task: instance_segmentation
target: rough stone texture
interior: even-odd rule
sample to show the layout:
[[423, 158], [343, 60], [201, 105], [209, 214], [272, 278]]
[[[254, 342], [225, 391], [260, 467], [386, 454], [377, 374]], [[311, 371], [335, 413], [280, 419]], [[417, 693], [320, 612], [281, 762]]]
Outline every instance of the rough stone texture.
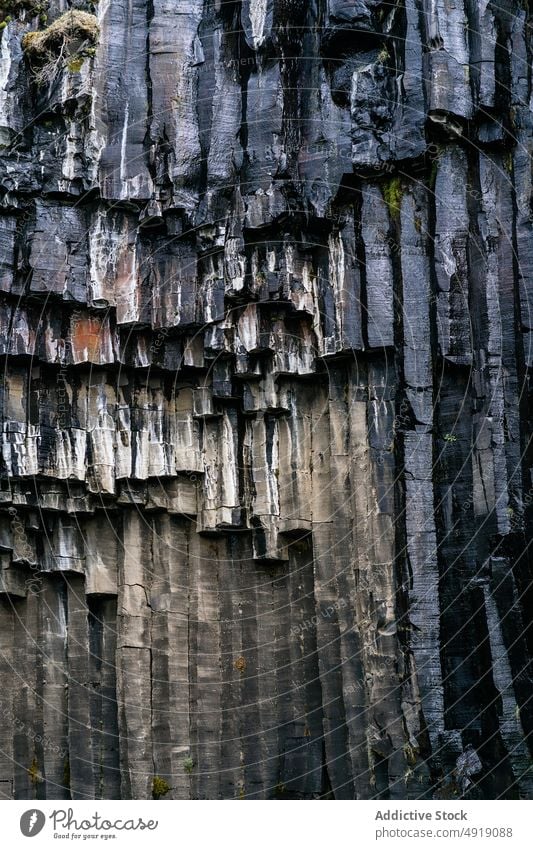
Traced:
[[37, 89], [21, 47], [21, 37], [40, 23], [24, 10], [3, 29], [0, 48], [0, 351], [3, 366], [0, 488], [0, 794], [17, 799], [151, 798], [156, 777], [169, 785], [163, 798], [532, 798], [532, 564], [533, 494], [530, 405], [533, 346], [531, 15], [519, 2], [412, 0], [394, 4], [371, 0], [102, 0], [96, 5], [50, 0], [49, 22], [71, 6], [96, 13], [101, 27], [96, 54]]

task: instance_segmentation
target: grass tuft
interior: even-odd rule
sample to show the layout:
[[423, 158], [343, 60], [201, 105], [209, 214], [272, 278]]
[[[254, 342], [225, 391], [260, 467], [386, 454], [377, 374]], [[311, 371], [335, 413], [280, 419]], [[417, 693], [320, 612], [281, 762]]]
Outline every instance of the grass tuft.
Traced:
[[50, 83], [65, 66], [72, 72], [79, 71], [86, 57], [94, 54], [94, 48], [99, 36], [99, 25], [96, 17], [88, 13], [75, 10], [70, 10], [62, 15], [45, 29], [27, 33], [22, 40], [22, 47], [30, 63], [37, 83]]

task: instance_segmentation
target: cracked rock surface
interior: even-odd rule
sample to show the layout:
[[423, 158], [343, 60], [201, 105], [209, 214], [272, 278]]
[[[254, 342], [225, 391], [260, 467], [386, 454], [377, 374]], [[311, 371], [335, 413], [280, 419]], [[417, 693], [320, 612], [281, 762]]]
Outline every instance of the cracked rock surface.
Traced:
[[[0, 32], [0, 354], [2, 358], [0, 492], [0, 797], [24, 799], [300, 799], [533, 798], [531, 657], [533, 653], [531, 379], [533, 365], [532, 84], [532, 18], [523, 3], [431, 0], [100, 0], [99, 4], [49, 0], [46, 23], [27, 2]], [[60, 59], [50, 82], [38, 84], [21, 39], [73, 9], [98, 17], [95, 47]]]

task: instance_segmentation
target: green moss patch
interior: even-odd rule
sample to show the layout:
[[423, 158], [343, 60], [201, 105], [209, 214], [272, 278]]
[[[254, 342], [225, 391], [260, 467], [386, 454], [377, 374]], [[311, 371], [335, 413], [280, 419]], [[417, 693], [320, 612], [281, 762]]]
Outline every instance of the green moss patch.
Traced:
[[48, 2], [43, 0], [0, 0], [0, 23], [5, 26], [14, 18], [16, 18], [23, 12], [27, 13], [27, 17], [41, 16], [46, 15], [48, 7]]
[[154, 800], [160, 799], [166, 795], [171, 789], [171, 788], [167, 781], [159, 776], [154, 776], [152, 784], [152, 796]]
[[394, 217], [399, 215], [401, 208], [401, 204], [403, 193], [402, 183], [400, 177], [396, 176], [391, 178], [388, 182], [384, 183], [382, 187], [383, 196], [388, 208], [390, 216]]

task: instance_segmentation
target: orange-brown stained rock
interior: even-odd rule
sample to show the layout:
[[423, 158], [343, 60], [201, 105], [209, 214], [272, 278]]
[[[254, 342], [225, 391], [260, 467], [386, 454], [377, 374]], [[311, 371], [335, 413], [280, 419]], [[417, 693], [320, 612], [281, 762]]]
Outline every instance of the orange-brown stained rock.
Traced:
[[87, 362], [95, 364], [102, 364], [114, 361], [114, 354], [108, 317], [90, 316], [80, 312], [75, 312], [71, 318], [70, 329], [70, 340], [73, 363]]
[[72, 344], [73, 356], [75, 360], [86, 360], [93, 361], [98, 358], [101, 343], [102, 323], [98, 318], [88, 317], [90, 318], [77, 319], [72, 322]]

